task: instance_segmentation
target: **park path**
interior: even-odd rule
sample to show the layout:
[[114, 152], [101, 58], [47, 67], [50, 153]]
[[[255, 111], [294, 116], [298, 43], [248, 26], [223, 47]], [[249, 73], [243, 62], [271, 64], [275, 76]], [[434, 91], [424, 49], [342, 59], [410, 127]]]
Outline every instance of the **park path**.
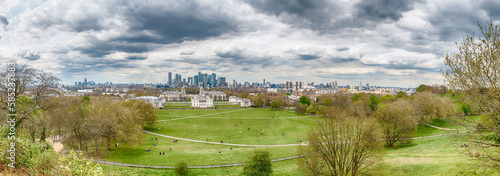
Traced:
[[424, 123], [425, 125], [438, 129], [443, 130], [456, 131], [459, 129], [454, 129], [446, 128], [438, 127], [430, 124]]
[[[93, 159], [93, 161], [97, 163], [110, 165], [121, 166], [131, 167], [150, 168], [156, 168], [158, 169], [167, 168], [171, 169], [176, 167], [174, 166], [154, 166], [144, 165], [130, 164], [111, 162]], [[227, 164], [215, 165], [195, 166], [188, 166], [188, 168], [214, 168], [223, 167], [240, 166], [244, 164], [242, 163], [237, 163], [235, 164]], [[301, 155], [299, 156], [295, 156], [283, 158], [275, 159], [271, 160], [271, 162], [274, 162], [286, 160], [298, 158], [303, 156], [305, 155]]]
[[218, 114], [223, 113], [227, 113], [241, 111], [249, 109], [250, 108], [245, 108], [241, 109], [232, 111], [221, 112], [209, 114], [200, 115], [196, 116], [190, 116], [182, 118], [179, 118], [167, 120], [159, 120], [156, 122], [161, 122], [175, 120], [179, 120], [193, 118], [207, 116]]
[[181, 138], [172, 136], [169, 136], [152, 132], [144, 130], [141, 131], [147, 133], [154, 135], [169, 138], [179, 140], [194, 142], [211, 144], [220, 145], [235, 146], [254, 147], [271, 147], [290, 146], [294, 146], [305, 145], [309, 145], [307, 144], [283, 144], [265, 145], [260, 145], [242, 144], [223, 143], [215, 142], [211, 142], [198, 140]]

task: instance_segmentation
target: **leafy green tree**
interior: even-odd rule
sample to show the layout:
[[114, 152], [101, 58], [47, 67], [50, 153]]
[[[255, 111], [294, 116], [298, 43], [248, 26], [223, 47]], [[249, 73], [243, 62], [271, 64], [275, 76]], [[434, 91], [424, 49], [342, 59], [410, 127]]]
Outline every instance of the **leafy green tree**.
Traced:
[[188, 164], [184, 162], [180, 162], [178, 163], [177, 163], [174, 169], [176, 174], [180, 176], [185, 176], [189, 175], [189, 170], [187, 165]]
[[397, 92], [395, 97], [398, 98], [407, 98], [408, 96], [405, 92], [401, 91]]
[[273, 97], [271, 100], [271, 101], [270, 105], [273, 110], [275, 110], [279, 109], [283, 106], [284, 102], [283, 98], [281, 97]]
[[380, 97], [381, 102], [391, 102], [395, 100], [395, 97], [389, 94], [385, 95]]
[[472, 112], [470, 104], [466, 103], [461, 103], [459, 109], [460, 107], [461, 112], [462, 112], [467, 116], [471, 115], [471, 111]]
[[419, 86], [416, 90], [417, 92], [421, 92], [430, 91], [429, 87], [427, 85], [423, 84], [419, 85]]
[[272, 171], [272, 166], [269, 152], [264, 150], [255, 150], [252, 155], [247, 162], [245, 162], [243, 170], [243, 174], [245, 175], [252, 176], [266, 176], [271, 175]]
[[484, 126], [477, 122], [472, 122], [464, 117], [460, 118], [463, 126], [472, 132], [463, 137], [469, 141], [468, 154], [474, 158], [480, 159], [489, 165], [496, 168], [500, 168], [500, 145], [493, 139], [487, 136], [493, 134], [500, 135], [500, 85], [500, 25], [492, 18], [483, 25], [478, 22], [479, 32], [479, 36], [472, 35], [464, 37], [463, 42], [457, 44], [458, 52], [454, 53], [447, 53], [445, 60], [446, 67], [443, 72], [445, 78], [445, 82], [454, 90], [460, 90], [460, 96], [463, 100], [462, 101], [470, 104], [471, 108], [480, 110], [488, 120], [495, 123], [488, 128], [484, 128]]
[[371, 94], [369, 97], [368, 107], [373, 111], [375, 111], [380, 103], [381, 102], [380, 98], [376, 95], [375, 94]]
[[301, 104], [309, 106], [311, 104], [311, 100], [306, 96], [301, 96], [299, 99], [299, 101]]
[[332, 106], [333, 104], [333, 102], [331, 98], [329, 97], [327, 97], [323, 100], [322, 105], [328, 106]]
[[315, 115], [318, 111], [317, 111], [315, 107], [311, 104], [312, 105], [308, 105], [310, 106], [306, 109], [306, 113]]
[[299, 103], [295, 104], [295, 105], [294, 109], [297, 114], [305, 114], [308, 107], [307, 105], [304, 105], [300, 103]]
[[90, 100], [89, 96], [85, 96], [82, 98], [82, 102], [89, 102]]

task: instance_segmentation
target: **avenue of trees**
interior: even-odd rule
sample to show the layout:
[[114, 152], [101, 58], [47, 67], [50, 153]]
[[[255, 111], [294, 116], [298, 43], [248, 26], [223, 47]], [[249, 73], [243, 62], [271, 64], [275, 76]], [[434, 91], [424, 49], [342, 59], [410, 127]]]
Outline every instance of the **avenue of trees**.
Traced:
[[486, 164], [495, 168], [500, 168], [500, 66], [500, 26], [492, 18], [483, 25], [478, 22], [479, 30], [478, 35], [466, 36], [461, 43], [457, 43], [458, 52], [454, 53], [448, 53], [445, 58], [446, 69], [442, 71], [446, 82], [451, 88], [455, 90], [464, 103], [460, 107], [463, 112], [467, 114], [477, 110], [483, 117], [475, 121], [464, 117], [460, 119], [461, 124], [471, 132], [463, 135], [464, 139], [468, 140], [469, 146], [467, 149], [469, 156], [475, 158], [482, 160]]

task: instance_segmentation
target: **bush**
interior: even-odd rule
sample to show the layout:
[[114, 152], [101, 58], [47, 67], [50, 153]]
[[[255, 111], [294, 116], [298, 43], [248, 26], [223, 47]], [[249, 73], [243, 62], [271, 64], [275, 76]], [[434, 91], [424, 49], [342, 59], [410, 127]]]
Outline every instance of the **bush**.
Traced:
[[180, 176], [184, 176], [189, 175], [189, 171], [186, 163], [184, 162], [180, 162], [176, 164], [175, 169], [176, 174]]
[[270, 157], [270, 155], [268, 151], [259, 150], [255, 150], [252, 155], [249, 159], [244, 165], [243, 171], [243, 175], [254, 176], [266, 176], [271, 175], [272, 171], [272, 167]]

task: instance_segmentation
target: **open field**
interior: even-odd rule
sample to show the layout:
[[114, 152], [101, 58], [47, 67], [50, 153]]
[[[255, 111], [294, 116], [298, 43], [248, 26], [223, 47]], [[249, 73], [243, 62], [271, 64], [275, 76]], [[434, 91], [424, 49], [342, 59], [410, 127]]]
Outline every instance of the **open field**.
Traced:
[[[203, 141], [218, 142], [237, 144], [263, 144], [274, 145], [280, 140], [280, 144], [297, 144], [301, 138], [305, 142], [307, 130], [316, 124], [316, 117], [306, 116], [299, 116], [291, 111], [275, 111], [265, 108], [242, 108], [240, 109], [205, 109], [183, 110], [159, 110], [160, 120], [155, 128], [146, 128], [146, 130], [165, 135]], [[381, 162], [369, 173], [373, 175], [500, 175], [496, 172], [484, 167], [479, 167], [478, 163], [464, 155], [460, 146], [464, 143], [454, 135], [446, 135], [412, 140], [413, 144], [403, 147], [386, 150]], [[191, 166], [243, 163], [254, 149], [264, 147], [244, 147], [201, 143], [178, 140], [175, 144], [171, 139], [144, 133], [144, 142], [135, 147], [127, 144], [120, 144], [120, 148], [111, 150], [102, 160], [122, 163], [165, 166], [172, 166], [181, 161], [187, 162]], [[135, 168], [112, 166], [103, 166], [106, 175], [174, 175], [173, 169], [159, 169]], [[241, 175], [242, 166], [205, 169], [191, 169], [192, 175]], [[303, 175], [298, 169], [295, 159], [273, 163], [274, 175]], [[265, 147], [271, 154], [272, 159], [282, 158], [296, 155], [297, 146], [275, 146], [273, 147]], [[422, 137], [457, 132], [448, 130], [439, 129], [425, 125], [419, 125], [415, 132], [415, 137]], [[429, 124], [437, 127], [462, 130], [462, 127], [452, 123], [450, 119], [437, 120]], [[147, 147], [152, 152], [144, 152]], [[165, 151], [165, 155], [158, 154]], [[155, 147], [153, 143], [159, 144]], [[474, 116], [469, 118], [479, 118]]]

